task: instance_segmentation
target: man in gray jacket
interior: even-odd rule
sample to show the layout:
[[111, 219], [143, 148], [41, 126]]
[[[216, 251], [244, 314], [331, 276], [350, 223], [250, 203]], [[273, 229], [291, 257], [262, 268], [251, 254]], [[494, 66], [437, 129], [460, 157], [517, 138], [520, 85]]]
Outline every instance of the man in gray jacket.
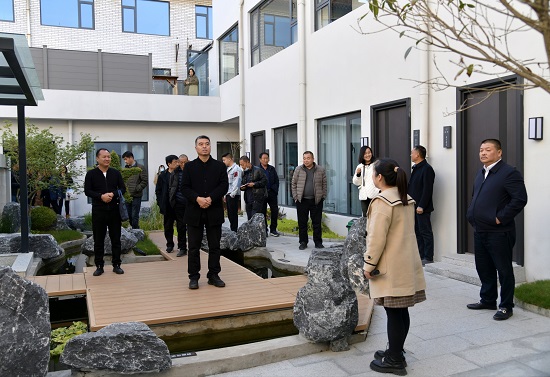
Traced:
[[127, 207], [130, 224], [133, 229], [139, 229], [139, 216], [143, 191], [148, 186], [148, 176], [147, 171], [144, 165], [139, 164], [135, 161], [133, 153], [130, 151], [126, 151], [122, 156], [125, 162], [125, 168], [138, 168], [142, 170], [137, 174], [130, 176], [126, 182], [129, 193], [132, 198], [132, 201], [127, 203]]
[[313, 232], [313, 239], [316, 248], [323, 248], [322, 239], [322, 231], [321, 226], [323, 203], [327, 195], [327, 181], [325, 169], [314, 162], [314, 154], [310, 151], [303, 152], [303, 165], [297, 167], [294, 172], [291, 185], [293, 198], [296, 204], [299, 230], [299, 249], [303, 250], [307, 247], [308, 239], [307, 227], [308, 217], [311, 217]]

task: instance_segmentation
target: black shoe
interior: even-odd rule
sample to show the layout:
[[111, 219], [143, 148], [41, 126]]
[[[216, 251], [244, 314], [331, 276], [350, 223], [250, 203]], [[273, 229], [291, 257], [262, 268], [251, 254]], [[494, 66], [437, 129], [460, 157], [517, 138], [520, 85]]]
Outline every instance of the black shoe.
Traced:
[[199, 287], [198, 279], [191, 279], [189, 283], [189, 289], [198, 289]]
[[493, 319], [499, 321], [503, 320], [507, 320], [509, 318], [513, 315], [513, 309], [499, 308], [495, 315], [494, 314]]
[[280, 235], [277, 230], [273, 231], [270, 232], [271, 236], [275, 237], [279, 237]]
[[167, 246], [166, 252], [168, 253], [172, 253], [172, 252], [174, 248], [173, 246], [169, 246], [168, 248]]
[[[387, 350], [379, 350], [375, 352], [374, 357], [377, 360], [382, 360], [385, 356], [386, 358]], [[403, 363], [405, 367], [407, 367], [407, 363], [404, 355], [403, 356]], [[402, 352], [404, 353], [404, 351]]]
[[422, 266], [426, 266], [424, 265], [433, 263], [435, 262], [433, 260], [423, 259], [420, 261], [422, 262]]
[[218, 275], [214, 275], [209, 278], [208, 279], [208, 284], [213, 285], [216, 287], [225, 287], [225, 283], [220, 279]]
[[487, 304], [480, 301], [481, 302], [471, 304], [467, 304], [467, 308], [469, 309], [476, 310], [488, 309], [489, 310], [495, 310], [497, 309], [496, 304]]
[[177, 257], [181, 257], [187, 255], [187, 250], [185, 249], [179, 249], [178, 254], [177, 252]]
[[370, 363], [370, 368], [376, 372], [385, 373], [391, 373], [402, 376], [407, 375], [407, 371], [406, 371], [404, 362], [393, 359], [391, 356], [384, 356], [384, 358], [380, 360], [376, 359]]
[[305, 243], [300, 243], [299, 248], [299, 250], [305, 250], [307, 248], [307, 244]]
[[104, 273], [104, 269], [103, 266], [96, 266], [96, 270], [94, 271], [93, 276], [99, 276], [103, 274]]
[[124, 272], [121, 268], [120, 265], [114, 265], [113, 268], [113, 272], [116, 272], [114, 273], [121, 275], [119, 274], [124, 274]]
[[316, 249], [320, 249], [324, 248], [324, 246], [321, 242], [320, 244], [316, 244], [315, 247]]

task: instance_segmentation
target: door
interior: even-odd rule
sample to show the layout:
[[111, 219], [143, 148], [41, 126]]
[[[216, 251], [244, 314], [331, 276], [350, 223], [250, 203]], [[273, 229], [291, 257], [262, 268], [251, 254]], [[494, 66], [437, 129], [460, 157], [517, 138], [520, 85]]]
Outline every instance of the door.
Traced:
[[407, 174], [407, 178], [410, 178], [411, 164], [410, 156], [411, 146], [410, 100], [409, 98], [401, 100], [395, 101], [373, 106], [371, 108], [371, 133], [373, 136], [373, 141], [372, 145], [374, 155], [378, 158], [386, 157], [395, 160], [399, 166], [403, 168]]
[[294, 170], [298, 165], [298, 154], [297, 131], [297, 125], [274, 129], [275, 153], [273, 161], [279, 178], [278, 204], [290, 206], [294, 204], [291, 191], [291, 182]]
[[[458, 206], [458, 226], [459, 253], [474, 253], [473, 229], [466, 221], [466, 212], [471, 200], [474, 180], [476, 175], [483, 165], [479, 160], [479, 149], [481, 141], [490, 138], [500, 139], [503, 151], [502, 159], [509, 164], [516, 167], [523, 175], [522, 157], [523, 153], [522, 96], [520, 90], [507, 90], [494, 93], [488, 97], [488, 89], [497, 88], [502, 85], [502, 80], [495, 80], [479, 84], [479, 89], [459, 90], [458, 95], [459, 104], [464, 104], [466, 109], [458, 113], [457, 138]], [[519, 264], [523, 264], [523, 211], [516, 219], [517, 240], [513, 255], [514, 260]], [[518, 84], [517, 77], [510, 77], [506, 81]]]
[[250, 160], [253, 165], [259, 165], [259, 154], [266, 151], [265, 146], [266, 145], [265, 140], [265, 131], [255, 133], [251, 133], [251, 153]]

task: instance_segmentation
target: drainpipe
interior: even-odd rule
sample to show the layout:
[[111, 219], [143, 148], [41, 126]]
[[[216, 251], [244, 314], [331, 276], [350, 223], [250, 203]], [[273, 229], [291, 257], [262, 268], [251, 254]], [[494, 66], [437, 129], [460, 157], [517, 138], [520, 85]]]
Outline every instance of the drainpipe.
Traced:
[[26, 0], [26, 14], [27, 32], [26, 36], [27, 38], [28, 44], [31, 48], [32, 47], [31, 38], [31, 15], [30, 4], [30, 0]]
[[240, 103], [239, 126], [239, 142], [243, 144], [241, 144], [241, 155], [245, 154], [247, 143], [243, 141], [246, 139], [245, 132], [245, 65], [244, 42], [244, 0], [240, 0], [239, 22], [238, 27], [239, 53], [238, 51], [239, 67], [240, 91]]
[[[430, 116], [429, 112], [430, 98], [430, 85], [427, 83], [430, 78], [430, 56], [431, 50], [430, 45], [426, 45], [426, 50], [420, 56], [420, 77], [421, 85], [419, 90], [420, 102], [418, 119], [419, 123], [418, 127], [421, 133], [420, 142], [427, 150], [429, 155], [429, 150]], [[422, 25], [429, 32], [429, 23]], [[426, 1], [426, 5], [429, 9], [430, 5], [430, 1]]]
[[307, 131], [306, 133], [307, 121], [307, 109], [306, 74], [306, 37], [305, 0], [297, 0], [297, 7], [298, 31], [299, 64], [299, 106], [298, 129], [299, 155], [308, 149], [306, 143]]
[[73, 144], [73, 120], [68, 120], [68, 142], [69, 144]]

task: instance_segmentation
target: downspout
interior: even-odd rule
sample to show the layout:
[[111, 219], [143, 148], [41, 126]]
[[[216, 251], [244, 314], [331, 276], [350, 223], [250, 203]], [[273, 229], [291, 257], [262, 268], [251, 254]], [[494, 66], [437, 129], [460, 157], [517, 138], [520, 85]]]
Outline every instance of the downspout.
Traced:
[[73, 120], [68, 120], [68, 142], [69, 144], [73, 144]]
[[307, 126], [307, 112], [306, 72], [306, 39], [305, 0], [298, 0], [297, 3], [298, 37], [299, 59], [299, 105], [298, 128], [298, 138], [299, 146], [298, 150], [299, 154], [307, 150], [306, 140], [307, 134], [306, 130]]
[[26, 15], [27, 31], [26, 38], [27, 36], [27, 41], [29, 46], [32, 47], [31, 38], [31, 15], [30, 4], [30, 0], [26, 0]]
[[[420, 143], [425, 147], [429, 155], [430, 116], [429, 112], [430, 104], [430, 86], [428, 82], [430, 78], [430, 59], [431, 49], [429, 44], [426, 44], [426, 50], [420, 55], [420, 81], [421, 83], [419, 97], [420, 95], [419, 117], [418, 115], [420, 134]], [[426, 29], [426, 34], [429, 35], [429, 24], [427, 23], [422, 26]], [[426, 1], [426, 5], [429, 9], [430, 5], [430, 1]]]
[[249, 150], [246, 147], [247, 143], [245, 141], [246, 138], [245, 133], [245, 66], [244, 43], [244, 27], [243, 23], [244, 19], [244, 0], [240, 0], [239, 22], [238, 27], [238, 35], [239, 51], [238, 55], [239, 63], [240, 96], [239, 130], [239, 143], [241, 143], [241, 155], [244, 155], [246, 150]]

